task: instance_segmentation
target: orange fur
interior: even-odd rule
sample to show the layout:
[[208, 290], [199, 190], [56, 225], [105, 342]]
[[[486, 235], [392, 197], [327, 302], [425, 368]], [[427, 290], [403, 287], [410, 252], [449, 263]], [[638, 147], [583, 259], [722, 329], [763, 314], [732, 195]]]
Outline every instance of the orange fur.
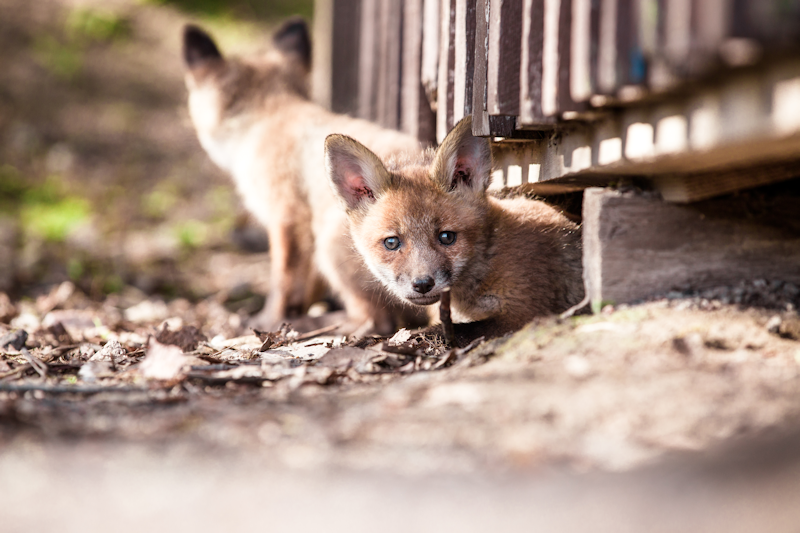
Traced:
[[[354, 140], [339, 135], [329, 138], [326, 147], [330, 178], [346, 207], [355, 244], [371, 271], [398, 299], [421, 305], [431, 305], [439, 300], [442, 289], [451, 288], [454, 317], [459, 322], [489, 321], [498, 333], [518, 328], [535, 317], [565, 310], [582, 298], [580, 231], [576, 225], [550, 206], [542, 202], [521, 198], [499, 200], [486, 193], [490, 178], [491, 156], [487, 140], [472, 137], [469, 117], [456, 126], [437, 151], [404, 160], [391, 160], [384, 164]], [[455, 234], [453, 243], [447, 243], [450, 237], [442, 232]]]

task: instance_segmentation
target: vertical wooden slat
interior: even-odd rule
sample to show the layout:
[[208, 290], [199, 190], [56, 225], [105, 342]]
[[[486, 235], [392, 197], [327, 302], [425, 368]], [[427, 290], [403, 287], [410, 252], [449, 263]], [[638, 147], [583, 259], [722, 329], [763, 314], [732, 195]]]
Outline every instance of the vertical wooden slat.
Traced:
[[378, 18], [378, 0], [362, 0], [360, 18], [359, 80], [358, 89], [359, 98], [358, 116], [365, 119], [374, 121], [376, 117], [376, 74], [378, 63], [376, 55]]
[[520, 114], [520, 71], [522, 28], [522, 2], [518, 0], [494, 0], [490, 11], [489, 30], [489, 55], [487, 97], [487, 110], [490, 115], [509, 115], [516, 116]]
[[491, 132], [490, 124], [486, 107], [488, 52], [488, 36], [490, 7], [490, 0], [476, 0], [475, 59], [473, 81], [473, 102], [472, 106], [473, 124], [473, 136], [488, 136]]
[[600, 0], [599, 33], [598, 39], [597, 80], [595, 87], [595, 93], [608, 95], [614, 93], [618, 84], [617, 67], [617, 46], [618, 0]]
[[592, 22], [592, 0], [572, 0], [570, 68], [570, 97], [576, 101], [585, 101], [589, 99], [593, 91], [591, 73]]
[[440, 16], [440, 46], [437, 109], [437, 141], [441, 142], [453, 125], [454, 70], [455, 54], [455, 8], [456, 0], [442, 0]]
[[421, 71], [420, 75], [425, 94], [435, 112], [438, 105], [438, 69], [441, 25], [440, 20], [441, 11], [440, 6], [440, 0], [423, 0], [423, 25], [422, 48]]
[[646, 67], [643, 54], [639, 44], [638, 36], [639, 30], [639, 0], [618, 0], [616, 43], [616, 68], [617, 72], [614, 93], [618, 93], [623, 86], [637, 85], [645, 81]]
[[571, 93], [571, 73], [570, 62], [571, 58], [572, 6], [572, 0], [544, 0], [544, 33], [542, 71], [542, 111], [545, 116], [551, 116], [570, 111], [577, 111], [584, 107], [573, 100]]
[[359, 80], [360, 0], [317, 0], [315, 7], [316, 16], [314, 20], [313, 72], [312, 88], [314, 101], [335, 112], [353, 115], [358, 115]]
[[377, 65], [376, 106], [376, 121], [384, 127], [395, 129], [399, 129], [399, 107], [402, 39], [402, 7], [400, 3], [394, 0], [379, 0], [378, 22], [376, 38], [378, 42], [377, 53], [379, 60]]
[[523, 8], [523, 31], [521, 65], [521, 92], [520, 97], [521, 101], [520, 118], [522, 124], [526, 126], [539, 126], [552, 124], [553, 120], [542, 113], [542, 69], [544, 34], [544, 0], [525, 0]]
[[471, 114], [472, 104], [472, 87], [474, 68], [475, 46], [475, 16], [476, 0], [456, 0], [455, 12], [454, 93], [454, 104], [453, 119], [456, 124], [464, 116]]
[[424, 91], [421, 77], [422, 69], [423, 43], [423, 0], [404, 0], [403, 9], [402, 86], [401, 91], [401, 129], [428, 144], [435, 142], [435, 117]]

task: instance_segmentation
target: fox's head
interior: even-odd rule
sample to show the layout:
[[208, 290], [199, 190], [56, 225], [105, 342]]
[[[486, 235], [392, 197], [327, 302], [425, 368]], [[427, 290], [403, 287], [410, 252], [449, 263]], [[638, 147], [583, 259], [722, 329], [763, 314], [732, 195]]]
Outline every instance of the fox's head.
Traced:
[[273, 37], [273, 49], [265, 53], [244, 58], [223, 57], [211, 36], [197, 26], [185, 25], [183, 37], [183, 54], [186, 67], [185, 81], [189, 92], [189, 111], [201, 140], [206, 136], [213, 135], [227, 120], [239, 118], [260, 108], [265, 99], [272, 95], [286, 93], [307, 97], [311, 62], [311, 46], [307, 25], [303, 20], [295, 18], [286, 21]]
[[391, 160], [383, 163], [377, 156], [355, 140], [343, 135], [330, 135], [325, 142], [326, 164], [331, 185], [344, 204], [349, 216], [353, 241], [370, 269], [387, 288], [403, 300], [420, 305], [429, 305], [438, 301], [443, 289], [453, 286], [466, 273], [475, 255], [483, 255], [486, 242], [484, 219], [488, 211], [487, 189], [491, 178], [492, 158], [488, 140], [471, 136], [471, 116], [456, 124], [435, 153], [429, 151], [416, 161]]

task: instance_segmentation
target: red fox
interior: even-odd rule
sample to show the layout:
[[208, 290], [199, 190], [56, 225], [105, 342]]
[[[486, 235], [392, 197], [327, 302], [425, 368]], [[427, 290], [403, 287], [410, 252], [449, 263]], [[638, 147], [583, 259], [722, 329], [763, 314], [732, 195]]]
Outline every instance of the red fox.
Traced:
[[256, 324], [262, 327], [275, 327], [288, 315], [301, 312], [312, 301], [311, 288], [320, 273], [342, 301], [351, 322], [382, 333], [391, 333], [400, 315], [416, 315], [394, 301], [364, 266], [361, 258], [354, 250], [347, 228], [347, 220], [328, 184], [324, 164], [324, 139], [331, 133], [344, 133], [360, 140], [381, 156], [421, 151], [420, 143], [414, 138], [364, 121], [329, 112], [308, 99], [308, 86], [311, 58], [311, 46], [306, 23], [297, 19], [286, 22], [273, 38], [274, 50], [261, 55], [242, 58], [224, 58], [212, 38], [197, 26], [187, 26], [184, 31], [184, 57], [187, 68], [186, 82], [189, 93], [189, 111], [200, 141], [211, 158], [232, 176], [247, 208], [267, 228], [271, 252], [271, 287], [268, 301]]
[[330, 135], [325, 144], [327, 170], [331, 184], [345, 206], [354, 243], [369, 268], [388, 290], [403, 301], [419, 305], [429, 305], [438, 302], [444, 289], [450, 288], [454, 319], [458, 322], [482, 322], [482, 331], [491, 336], [517, 329], [535, 317], [565, 310], [583, 299], [580, 232], [578, 227], [555, 209], [545, 203], [525, 198], [497, 199], [486, 193], [491, 178], [492, 160], [489, 140], [471, 136], [471, 116], [458, 123], [435, 152], [431, 150], [402, 158], [381, 159], [357, 141], [344, 135]]

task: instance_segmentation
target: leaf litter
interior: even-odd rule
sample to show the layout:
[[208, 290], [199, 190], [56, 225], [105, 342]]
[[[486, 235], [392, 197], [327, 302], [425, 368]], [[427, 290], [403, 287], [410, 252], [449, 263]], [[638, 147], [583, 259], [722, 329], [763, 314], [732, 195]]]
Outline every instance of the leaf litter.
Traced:
[[29, 301], [9, 302], [15, 310], [0, 328], [0, 443], [24, 432], [51, 436], [90, 435], [139, 440], [190, 438], [194, 442], [239, 449], [264, 450], [277, 461], [295, 464], [301, 449], [309, 464], [414, 468], [418, 471], [460, 470], [484, 465], [531, 466], [562, 460], [579, 467], [630, 468], [675, 450], [701, 450], [716, 443], [800, 423], [800, 346], [791, 333], [798, 316], [794, 308], [746, 309], [672, 297], [590, 316], [542, 319], [512, 336], [451, 348], [437, 329], [400, 330], [394, 336], [350, 338], [335, 315], [300, 332], [288, 324], [275, 331], [247, 330], [243, 317], [223, 309], [213, 300], [194, 303], [161, 301], [150, 316], [132, 314], [112, 296], [101, 302], [89, 301], [77, 291], [59, 290], [69, 298], [39, 306]]

